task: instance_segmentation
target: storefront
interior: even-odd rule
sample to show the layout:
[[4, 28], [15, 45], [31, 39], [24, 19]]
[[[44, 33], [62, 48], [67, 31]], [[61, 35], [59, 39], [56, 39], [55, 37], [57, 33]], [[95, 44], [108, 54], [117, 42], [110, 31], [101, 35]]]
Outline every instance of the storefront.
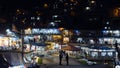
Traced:
[[16, 34], [8, 29], [6, 31], [6, 35], [2, 35], [1, 33], [0, 40], [0, 49], [3, 50], [13, 50], [18, 49], [16, 50], [21, 50], [21, 40], [19, 36], [19, 35]]
[[104, 46], [91, 46], [87, 47], [83, 47], [81, 48], [84, 54], [86, 54], [86, 58], [90, 60], [112, 60], [116, 55], [116, 50], [115, 49]]
[[[24, 41], [26, 48], [26, 50], [29, 50], [27, 51], [32, 50], [42, 50], [38, 47], [41, 46], [45, 47], [44, 46], [46, 47], [48, 45], [49, 49], [51, 47], [54, 47], [51, 49], [55, 49], [60, 46], [57, 45], [60, 45], [62, 37], [60, 31], [57, 29], [27, 29], [26, 28], [24, 37]], [[36, 47], [33, 46], [34, 44], [35, 46]]]

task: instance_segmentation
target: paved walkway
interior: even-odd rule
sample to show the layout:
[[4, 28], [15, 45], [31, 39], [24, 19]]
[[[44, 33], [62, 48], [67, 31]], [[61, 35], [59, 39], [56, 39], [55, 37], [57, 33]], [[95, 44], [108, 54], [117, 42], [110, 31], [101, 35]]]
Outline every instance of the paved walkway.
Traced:
[[45, 65], [47, 66], [42, 66], [39, 68], [111, 68], [113, 67], [109, 67], [105, 65], [90, 65], [92, 66], [84, 65], [68, 65], [70, 66], [62, 65], [63, 66], [57, 65]]
[[59, 62], [58, 57], [52, 57], [48, 59], [44, 59], [43, 62], [43, 66], [42, 64], [40, 68], [111, 68], [106, 65], [101, 64], [93, 65], [88, 66], [90, 65], [83, 65], [79, 63], [79, 62], [72, 58], [69, 59], [69, 65], [67, 67], [66, 62], [65, 60], [62, 61], [62, 65], [59, 65]]
[[71, 58], [69, 58], [69, 64], [67, 67], [65, 59], [63, 59], [62, 64], [63, 65], [59, 65], [59, 60], [58, 56], [53, 56], [55, 57], [49, 57], [43, 58], [43, 64], [39, 67], [42, 68], [112, 68], [108, 66], [103, 64], [89, 65], [84, 65], [79, 62], [75, 59]]
[[[48, 65], [59, 65], [59, 59], [56, 55], [56, 57], [44, 58], [43, 60], [43, 64]], [[69, 58], [69, 65], [82, 65], [74, 59], [73, 58]], [[62, 65], [66, 65], [66, 60], [64, 58], [62, 61]]]

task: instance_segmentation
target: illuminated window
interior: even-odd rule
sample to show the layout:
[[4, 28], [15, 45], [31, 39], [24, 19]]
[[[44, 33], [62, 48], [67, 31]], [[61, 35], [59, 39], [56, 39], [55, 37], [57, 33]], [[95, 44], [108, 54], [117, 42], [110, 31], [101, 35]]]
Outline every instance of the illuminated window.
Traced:
[[87, 7], [84, 9], [89, 10], [90, 10], [90, 7]]
[[111, 52], [106, 53], [109, 55], [107, 56], [112, 56], [114, 54]]
[[44, 8], [48, 8], [48, 4], [45, 3], [44, 6]]
[[106, 52], [101, 52], [101, 56], [105, 56], [106, 54]]
[[40, 20], [40, 17], [37, 17], [37, 20]]
[[96, 2], [92, 0], [91, 3], [94, 4]]
[[113, 13], [115, 14], [113, 15], [117, 17], [120, 16], [120, 8], [116, 8], [117, 9], [114, 9]]

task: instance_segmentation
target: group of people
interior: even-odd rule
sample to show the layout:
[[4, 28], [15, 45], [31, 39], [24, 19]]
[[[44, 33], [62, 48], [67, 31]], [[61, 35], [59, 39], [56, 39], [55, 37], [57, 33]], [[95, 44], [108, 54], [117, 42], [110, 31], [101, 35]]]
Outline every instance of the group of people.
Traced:
[[65, 58], [66, 60], [66, 64], [69, 65], [69, 58], [68, 53], [64, 52], [66, 51], [61, 50], [59, 53], [59, 64], [62, 65], [62, 59]]

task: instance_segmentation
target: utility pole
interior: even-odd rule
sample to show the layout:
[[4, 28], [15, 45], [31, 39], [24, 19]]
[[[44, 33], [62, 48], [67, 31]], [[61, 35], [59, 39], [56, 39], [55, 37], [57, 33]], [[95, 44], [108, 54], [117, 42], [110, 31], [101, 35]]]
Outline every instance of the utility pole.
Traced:
[[24, 31], [25, 30], [21, 29], [21, 37], [22, 43], [21, 41], [22, 49], [22, 59], [23, 61], [24, 53]]
[[117, 41], [115, 41], [115, 48], [118, 54], [117, 56], [119, 60], [120, 57], [120, 54]]

